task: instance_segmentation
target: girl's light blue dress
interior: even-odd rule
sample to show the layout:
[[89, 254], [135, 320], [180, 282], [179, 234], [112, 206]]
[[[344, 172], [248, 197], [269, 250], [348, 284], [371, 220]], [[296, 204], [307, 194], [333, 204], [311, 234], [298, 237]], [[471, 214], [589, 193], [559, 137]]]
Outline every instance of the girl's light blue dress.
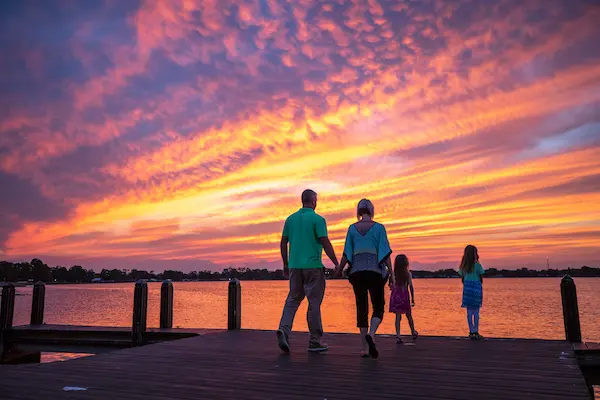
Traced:
[[[479, 262], [476, 262], [472, 271], [464, 276], [463, 290], [462, 303], [462, 307], [470, 309], [479, 308], [482, 306], [483, 294], [481, 279], [480, 278], [485, 272], [482, 266]], [[464, 272], [459, 270], [459, 275], [463, 276]]]

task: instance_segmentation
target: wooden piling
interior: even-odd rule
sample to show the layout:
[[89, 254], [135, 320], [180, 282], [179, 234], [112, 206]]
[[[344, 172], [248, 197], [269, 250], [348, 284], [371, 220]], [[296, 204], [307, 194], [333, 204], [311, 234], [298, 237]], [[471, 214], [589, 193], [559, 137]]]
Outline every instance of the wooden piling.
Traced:
[[0, 305], [0, 330], [4, 330], [12, 328], [13, 323], [15, 295], [16, 295], [15, 285], [12, 283], [5, 283], [2, 287], [2, 297]]
[[44, 317], [45, 297], [45, 284], [40, 281], [35, 283], [33, 287], [32, 303], [30, 323], [32, 325], [39, 325], [43, 324]]
[[8, 350], [6, 342], [6, 336], [8, 332], [12, 327], [13, 323], [15, 296], [16, 294], [15, 285], [11, 283], [5, 283], [2, 287], [2, 297], [0, 303], [0, 364], [4, 363], [8, 353]]
[[241, 329], [241, 285], [239, 279], [231, 279], [229, 283], [228, 290], [228, 330], [237, 330]]
[[562, 279], [560, 284], [562, 301], [563, 312], [566, 340], [573, 343], [581, 343], [582, 339], [576, 290], [576, 286], [574, 281], [570, 275], [565, 275]]
[[169, 280], [167, 280], [162, 283], [161, 288], [160, 313], [160, 328], [172, 328], [173, 324], [173, 283]]
[[135, 347], [145, 344], [145, 339], [147, 315], [148, 291], [147, 281], [139, 280], [135, 283], [134, 294], [132, 330], [132, 346]]

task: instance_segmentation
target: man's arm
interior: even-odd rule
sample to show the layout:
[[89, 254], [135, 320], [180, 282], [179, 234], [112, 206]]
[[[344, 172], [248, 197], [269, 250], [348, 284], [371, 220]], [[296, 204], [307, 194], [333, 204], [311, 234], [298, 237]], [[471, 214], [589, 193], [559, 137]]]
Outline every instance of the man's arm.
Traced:
[[327, 255], [334, 264], [336, 268], [340, 265], [339, 264], [332, 245], [329, 239], [328, 239], [326, 223], [324, 218], [320, 217], [314, 226], [316, 236], [323, 247], [324, 250]]
[[289, 269], [288, 268], [288, 246], [289, 240], [287, 236], [282, 236], [280, 244], [281, 258], [282, 256], [283, 266], [283, 271], [285, 278], [286, 276], [287, 278]]
[[319, 240], [322, 245], [325, 252], [330, 259], [337, 268], [339, 264], [332, 245], [328, 237], [320, 237]]

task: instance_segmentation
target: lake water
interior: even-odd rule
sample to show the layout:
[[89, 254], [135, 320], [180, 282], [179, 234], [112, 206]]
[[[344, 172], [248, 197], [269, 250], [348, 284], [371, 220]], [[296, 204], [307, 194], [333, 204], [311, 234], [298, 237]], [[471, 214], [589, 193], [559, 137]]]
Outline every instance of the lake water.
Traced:
[[[501, 279], [489, 279], [484, 282], [484, 305], [481, 311], [480, 332], [485, 336], [506, 338], [511, 337], [553, 339], [564, 339], [564, 333], [559, 278], [505, 278]], [[133, 296], [133, 283], [120, 284], [48, 285], [46, 291], [45, 322], [49, 324], [65, 324], [131, 327]], [[414, 279], [416, 306], [413, 311], [417, 330], [423, 335], [464, 335], [468, 332], [464, 310], [460, 308], [462, 286], [458, 279]], [[174, 282], [174, 326], [185, 328], [225, 328], [227, 323], [227, 282]], [[277, 329], [288, 287], [286, 281], [242, 281], [242, 328]], [[324, 328], [329, 332], [356, 332], [355, 306], [352, 288], [346, 280], [327, 281], [327, 290], [322, 308]], [[600, 278], [578, 278], [576, 281], [583, 340], [600, 342]], [[29, 323], [32, 287], [17, 288], [14, 325]], [[149, 283], [148, 327], [159, 327], [160, 283]], [[307, 331], [305, 314], [307, 305], [305, 301], [297, 315], [294, 330]], [[386, 312], [380, 333], [394, 333], [394, 316]], [[407, 324], [403, 321], [403, 334], [409, 333]]]

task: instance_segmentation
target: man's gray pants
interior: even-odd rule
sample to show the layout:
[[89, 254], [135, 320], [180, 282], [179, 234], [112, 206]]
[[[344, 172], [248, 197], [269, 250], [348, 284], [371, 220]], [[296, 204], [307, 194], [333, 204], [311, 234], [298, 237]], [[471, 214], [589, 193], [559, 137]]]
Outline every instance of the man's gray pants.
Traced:
[[305, 297], [308, 299], [307, 319], [310, 335], [310, 342], [320, 343], [323, 333], [321, 314], [321, 305], [323, 300], [326, 284], [324, 270], [323, 268], [309, 268], [305, 269], [295, 268], [289, 268], [289, 274], [290, 290], [284, 306], [283, 313], [280, 323], [279, 330], [280, 328], [288, 337], [292, 329], [294, 318], [299, 306]]

